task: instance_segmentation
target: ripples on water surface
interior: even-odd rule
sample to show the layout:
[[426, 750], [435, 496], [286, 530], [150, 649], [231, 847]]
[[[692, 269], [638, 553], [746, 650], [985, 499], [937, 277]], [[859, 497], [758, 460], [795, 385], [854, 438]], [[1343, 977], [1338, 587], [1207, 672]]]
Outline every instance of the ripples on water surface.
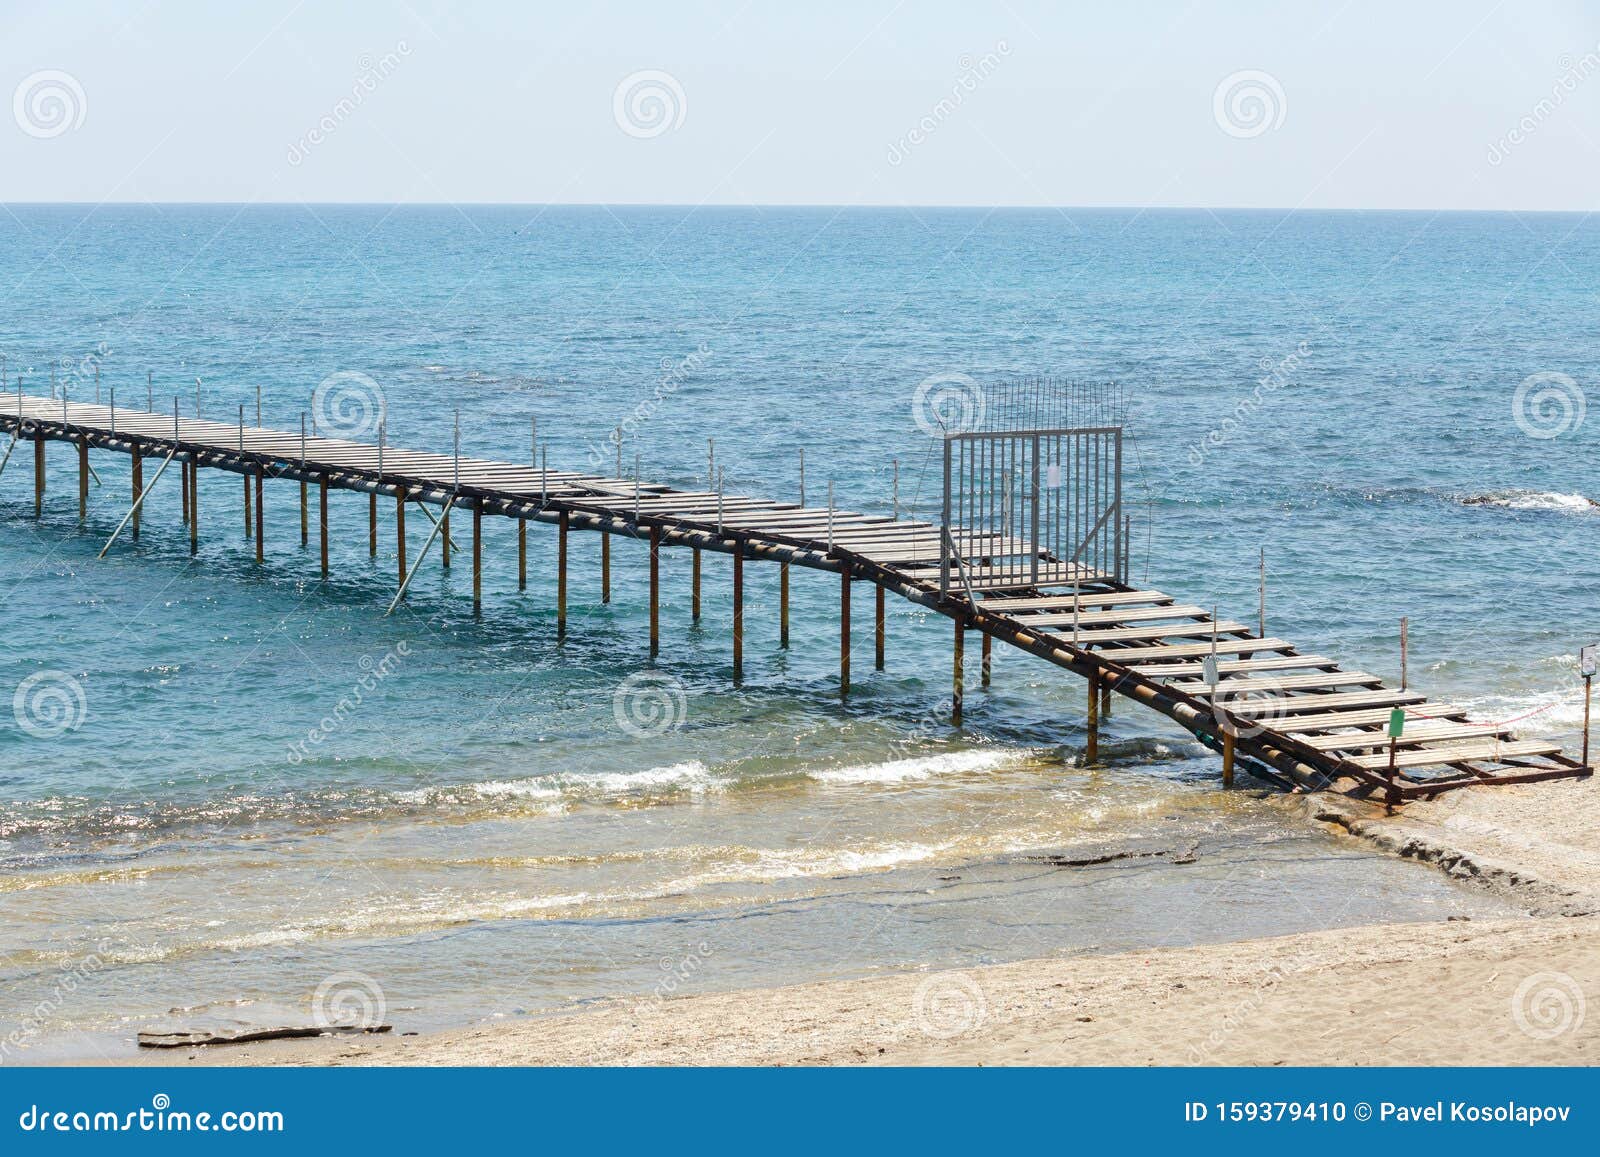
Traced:
[[[836, 699], [836, 581], [796, 571], [793, 647], [776, 648], [776, 570], [748, 567], [746, 679], [729, 683], [726, 560], [707, 555], [704, 620], [689, 624], [687, 556], [669, 555], [663, 573], [667, 733], [640, 737], [618, 727], [618, 684], [648, 666], [643, 552], [617, 542], [612, 604], [598, 605], [598, 543], [574, 539], [570, 638], [555, 646], [552, 534], [531, 530], [529, 592], [516, 594], [514, 529], [488, 521], [484, 615], [470, 615], [470, 571], [427, 559], [403, 611], [383, 619], [395, 572], [389, 510], [371, 561], [361, 498], [332, 495], [333, 581], [298, 546], [296, 487], [268, 485], [268, 563], [251, 564], [234, 478], [202, 477], [201, 552], [188, 560], [173, 483], [151, 502], [143, 541], [94, 560], [128, 493], [127, 460], [106, 455], [80, 531], [69, 452], [53, 446], [46, 520], [34, 523], [26, 470], [0, 477], [0, 572], [7, 636], [1, 691], [42, 670], [75, 677], [87, 708], [77, 729], [52, 739], [0, 727], [0, 1028], [50, 1006], [35, 1055], [111, 1048], [164, 1009], [243, 1009], [304, 1002], [326, 976], [354, 970], [381, 982], [392, 1021], [410, 1029], [606, 996], [768, 983], [1494, 910], [1415, 865], [1393, 863], [1299, 826], [1273, 798], [1215, 791], [1216, 761], [1151, 715], [1118, 704], [1101, 768], [1080, 767], [1082, 686], [1035, 660], [999, 653], [992, 689], [969, 688], [967, 730], [953, 734], [937, 714], [948, 689], [948, 623], [891, 602], [889, 668]], [[1569, 733], [1579, 720], [1571, 650], [1600, 631], [1588, 576], [1600, 519], [1591, 501], [1595, 425], [1532, 440], [1512, 422], [1512, 391], [1535, 371], [1586, 377], [1596, 362], [1588, 294], [1600, 226], [1572, 216], [771, 210], [20, 208], [0, 226], [0, 269], [10, 290], [0, 332], [9, 374], [43, 388], [52, 357], [80, 358], [105, 342], [103, 385], [142, 400], [146, 368], [191, 411], [195, 376], [210, 414], [233, 414], [262, 384], [267, 423], [293, 429], [317, 380], [354, 369], [383, 384], [393, 443], [443, 450], [458, 406], [468, 452], [522, 458], [534, 413], [555, 465], [586, 468], [608, 430], [648, 406], [634, 442], [649, 477], [702, 485], [708, 434], [733, 491], [793, 496], [801, 445], [811, 487], [856, 508], [887, 508], [893, 458], [908, 505], [932, 501], [929, 444], [911, 421], [910, 392], [929, 373], [1050, 374], [1123, 381], [1132, 400], [1138, 575], [1171, 593], [1250, 617], [1258, 546], [1269, 543], [1270, 630], [1378, 673], [1395, 673], [1397, 618], [1411, 616], [1415, 682], [1535, 732]], [[1284, 380], [1218, 447], [1202, 440], [1304, 342]], [[660, 391], [666, 369], [701, 349], [694, 371]], [[870, 611], [858, 603], [857, 641], [870, 647]]]

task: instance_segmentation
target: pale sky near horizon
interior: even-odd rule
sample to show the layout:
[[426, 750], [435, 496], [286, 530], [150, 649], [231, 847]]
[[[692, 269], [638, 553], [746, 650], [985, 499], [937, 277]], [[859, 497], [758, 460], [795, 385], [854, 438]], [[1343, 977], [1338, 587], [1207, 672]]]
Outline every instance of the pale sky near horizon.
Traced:
[[953, 2], [574, 4], [376, 0], [327, 7], [285, 0], [1, 3], [0, 84], [12, 107], [0, 124], [0, 201], [112, 201], [1253, 206], [1367, 208], [1590, 210], [1600, 187], [1600, 3], [1424, 3], [1056, 5], [1016, 0]]

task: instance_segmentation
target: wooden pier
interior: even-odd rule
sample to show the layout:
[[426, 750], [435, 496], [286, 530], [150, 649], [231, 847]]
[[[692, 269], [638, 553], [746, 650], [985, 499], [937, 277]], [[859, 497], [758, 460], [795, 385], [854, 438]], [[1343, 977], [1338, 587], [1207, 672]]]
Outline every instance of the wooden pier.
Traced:
[[[995, 639], [1085, 679], [1086, 760], [1096, 761], [1099, 723], [1114, 693], [1166, 715], [1222, 755], [1222, 781], [1231, 783], [1238, 760], [1258, 775], [1293, 790], [1339, 789], [1396, 803], [1471, 784], [1526, 782], [1592, 774], [1552, 742], [1518, 739], [1504, 728], [1468, 722], [1467, 711], [1314, 654], [1303, 654], [1287, 639], [1252, 635], [1249, 627], [1155, 590], [1136, 589], [1105, 568], [1053, 557], [1027, 543], [955, 527], [968, 559], [950, 582], [947, 528], [928, 522], [657, 485], [523, 464], [401, 449], [294, 432], [20, 394], [0, 394], [0, 429], [9, 462], [23, 443], [33, 443], [34, 513], [43, 514], [46, 445], [62, 441], [76, 448], [80, 518], [87, 514], [90, 450], [130, 454], [134, 492], [117, 534], [141, 535], [140, 506], [171, 465], [177, 464], [191, 554], [198, 548], [200, 468], [241, 475], [244, 525], [259, 562], [266, 552], [265, 481], [298, 482], [301, 544], [309, 543], [309, 488], [315, 487], [321, 576], [328, 577], [328, 502], [332, 489], [368, 494], [368, 552], [377, 554], [379, 499], [392, 500], [398, 542], [396, 603], [436, 538], [445, 552], [458, 549], [447, 528], [451, 508], [470, 512], [472, 599], [481, 601], [482, 527], [485, 515], [518, 520], [519, 587], [526, 586], [527, 522], [557, 527], [557, 634], [566, 635], [568, 536], [576, 530], [603, 534], [603, 598], [608, 598], [611, 536], [649, 543], [651, 652], [659, 647], [659, 553], [669, 548], [694, 551], [692, 605], [699, 616], [701, 551], [732, 556], [732, 667], [737, 679], [743, 655], [743, 569], [746, 561], [781, 567], [780, 635], [787, 646], [789, 570], [796, 566], [840, 575], [840, 688], [849, 694], [851, 653], [849, 608], [852, 583], [875, 586], [874, 659], [880, 670], [885, 662], [884, 596], [891, 593], [938, 612], [953, 621], [952, 717], [959, 724], [963, 699], [965, 634], [981, 632], [984, 685]], [[408, 506], [421, 506], [432, 524], [418, 559], [408, 560], [403, 526]], [[1403, 734], [1392, 742], [1387, 729], [1395, 708], [1404, 712]], [[1031, 556], [1024, 572], [995, 560]]]

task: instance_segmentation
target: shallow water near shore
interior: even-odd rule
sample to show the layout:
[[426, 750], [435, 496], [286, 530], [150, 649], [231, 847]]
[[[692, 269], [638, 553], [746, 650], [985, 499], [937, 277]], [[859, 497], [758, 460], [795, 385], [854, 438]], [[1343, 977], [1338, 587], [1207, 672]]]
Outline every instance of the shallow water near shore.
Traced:
[[[691, 622], [687, 555], [663, 560], [663, 654], [648, 656], [644, 551], [614, 540], [612, 602], [600, 603], [598, 541], [574, 538], [569, 638], [555, 639], [553, 534], [531, 530], [529, 591], [517, 592], [514, 528], [487, 519], [484, 613], [470, 614], [470, 570], [430, 555], [395, 616], [392, 510], [369, 559], [365, 501], [333, 495], [331, 582], [300, 544], [295, 486], [268, 484], [266, 564], [250, 561], [236, 477], [202, 475], [200, 554], [189, 559], [174, 483], [151, 500], [141, 540], [94, 557], [125, 509], [127, 459], [98, 455], [88, 520], [79, 527], [71, 454], [53, 446], [42, 522], [19, 457], [0, 480], [0, 586], [7, 614], [0, 694], [47, 673], [67, 679], [65, 699], [0, 715], [0, 1035], [21, 1029], [27, 1056], [99, 1055], [177, 1007], [194, 1019], [367, 1000], [404, 1032], [615, 996], [634, 998], [1066, 953], [1180, 944], [1348, 924], [1503, 913], [1488, 897], [1307, 827], [1275, 798], [1216, 789], [1217, 759], [1155, 716], [1118, 702], [1094, 769], [1081, 766], [1083, 686], [1052, 667], [998, 649], [991, 687], [969, 672], [965, 729], [948, 727], [949, 623], [891, 600], [887, 670], [871, 671], [870, 598], [857, 603], [853, 694], [837, 696], [837, 582], [795, 571], [792, 647], [777, 646], [777, 571], [748, 567], [744, 681], [730, 681], [727, 560], [706, 556], [703, 619]], [[1397, 674], [1396, 622], [1411, 617], [1411, 682], [1489, 718], [1569, 740], [1582, 712], [1571, 652], [1600, 631], [1584, 568], [1600, 534], [1589, 467], [1597, 448], [1592, 420], [1553, 438], [1527, 437], [1512, 408], [1517, 383], [1537, 371], [1584, 376], [1597, 359], [1581, 277], [1600, 256], [1600, 223], [1560, 216], [949, 211], [19, 207], [0, 226], [0, 271], [11, 288], [0, 329], [10, 382], [47, 390], [52, 359], [96, 357], [123, 405], [180, 392], [183, 411], [232, 416], [262, 386], [265, 424], [294, 430], [324, 376], [357, 370], [381, 385], [391, 444], [445, 450], [457, 407], [468, 452], [523, 460], [534, 415], [554, 466], [592, 470], [612, 460], [606, 432], [628, 421], [627, 468], [675, 485], [704, 485], [708, 434], [731, 491], [796, 497], [801, 446], [813, 498], [832, 479], [844, 506], [888, 512], [896, 458], [902, 507], [930, 511], [929, 441], [912, 420], [916, 382], [946, 371], [988, 380], [1039, 372], [1124, 382], [1135, 436], [1136, 579], [1251, 622], [1258, 548], [1268, 543], [1269, 631], [1388, 678]], [[1266, 373], [1287, 375], [1240, 424], [1238, 406]]]
[[[427, 1031], [488, 1018], [539, 1014], [607, 997], [650, 1002], [674, 995], [1060, 955], [1184, 945], [1382, 921], [1501, 917], [1512, 908], [1433, 872], [1305, 828], [1268, 792], [1215, 790], [1204, 760], [1138, 745], [1103, 768], [1080, 770], [1045, 752], [983, 748], [804, 775], [775, 772], [741, 787], [698, 769], [588, 783], [575, 795], [510, 780], [456, 792], [403, 793], [399, 808], [335, 826], [265, 821], [229, 841], [127, 841], [12, 877], [4, 908], [30, 914], [28, 939], [12, 943], [10, 1000], [23, 1009], [59, 1000], [64, 978], [76, 982], [54, 1032], [29, 1050], [32, 1060], [125, 1055], [137, 1031], [222, 1024], [313, 1024], [317, 1015], [379, 1015], [402, 1031]], [[62, 952], [74, 926], [97, 928], [91, 957]]]

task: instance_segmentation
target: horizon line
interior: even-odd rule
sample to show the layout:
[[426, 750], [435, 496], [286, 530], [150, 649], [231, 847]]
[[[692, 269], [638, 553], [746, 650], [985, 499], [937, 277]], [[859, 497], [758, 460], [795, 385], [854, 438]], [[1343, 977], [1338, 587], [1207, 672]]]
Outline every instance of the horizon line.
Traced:
[[960, 210], [1065, 212], [1070, 211], [1263, 213], [1353, 213], [1589, 215], [1597, 208], [1523, 208], [1395, 206], [1307, 206], [1197, 205], [1169, 204], [1156, 205], [1004, 203], [1000, 204], [915, 202], [891, 203], [808, 202], [706, 202], [702, 203], [626, 201], [517, 201], [227, 200], [209, 201], [195, 200], [11, 201], [0, 199], [3, 208], [209, 207], [238, 208], [263, 207], [394, 208], [507, 208], [532, 209], [586, 208], [669, 209], [697, 210], [710, 209], [778, 210], [783, 209], [852, 210]]

